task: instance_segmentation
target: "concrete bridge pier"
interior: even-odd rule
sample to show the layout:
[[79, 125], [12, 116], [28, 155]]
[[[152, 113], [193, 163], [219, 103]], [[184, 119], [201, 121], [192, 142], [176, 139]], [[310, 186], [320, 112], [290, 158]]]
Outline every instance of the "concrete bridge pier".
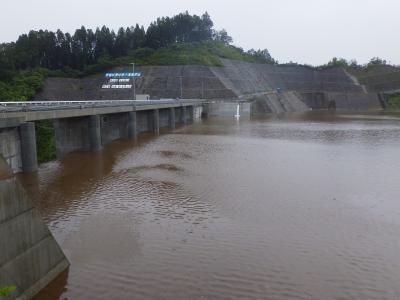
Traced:
[[129, 112], [128, 115], [128, 139], [137, 141], [137, 117], [136, 112]]
[[169, 127], [170, 129], [174, 129], [175, 127], [176, 120], [175, 119], [175, 108], [169, 108]]
[[155, 133], [159, 133], [160, 123], [160, 118], [159, 109], [154, 109], [153, 112], [153, 130]]
[[38, 167], [37, 154], [36, 142], [35, 123], [33, 122], [28, 122], [20, 125], [21, 150], [22, 166], [22, 172], [32, 172], [37, 171]]
[[94, 151], [98, 151], [102, 149], [101, 129], [100, 116], [98, 115], [91, 115], [93, 116], [89, 116], [89, 132], [90, 150]]
[[187, 110], [186, 106], [182, 106], [181, 121], [185, 126], [187, 123]]
[[202, 108], [202, 110], [201, 117], [203, 118], [207, 118], [209, 115], [209, 105], [210, 104], [206, 103], [202, 105], [203, 110]]
[[194, 117], [195, 109], [194, 111], [194, 106], [189, 106], [188, 109], [189, 114], [189, 118], [188, 118], [190, 122], [193, 122], [195, 118]]

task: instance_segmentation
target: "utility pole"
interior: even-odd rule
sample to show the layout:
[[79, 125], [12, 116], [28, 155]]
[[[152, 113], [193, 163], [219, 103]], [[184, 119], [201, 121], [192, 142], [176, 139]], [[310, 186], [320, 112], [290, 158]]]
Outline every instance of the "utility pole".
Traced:
[[136, 83], [135, 68], [135, 63], [132, 63], [133, 69], [133, 84], [134, 96], [134, 100], [136, 100]]
[[204, 76], [202, 79], [202, 99], [204, 99]]
[[183, 99], [183, 76], [180, 76], [180, 98]]

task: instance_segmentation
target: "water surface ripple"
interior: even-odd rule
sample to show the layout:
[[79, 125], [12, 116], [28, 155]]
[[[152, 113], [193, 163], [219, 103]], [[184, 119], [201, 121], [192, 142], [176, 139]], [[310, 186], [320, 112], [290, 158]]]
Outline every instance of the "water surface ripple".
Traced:
[[314, 299], [400, 299], [400, 194], [399, 173], [400, 119], [395, 116], [377, 115], [306, 114], [275, 116], [259, 119], [213, 118], [158, 135], [142, 135], [138, 144], [122, 141], [108, 145], [99, 153], [74, 153], [63, 160], [42, 165], [38, 174], [19, 176], [71, 262], [71, 268], [38, 295], [37, 299]]

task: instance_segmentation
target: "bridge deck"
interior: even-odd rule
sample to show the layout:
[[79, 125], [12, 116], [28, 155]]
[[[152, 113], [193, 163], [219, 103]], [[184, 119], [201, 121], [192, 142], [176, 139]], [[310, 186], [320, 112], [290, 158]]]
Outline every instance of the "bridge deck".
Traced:
[[158, 109], [186, 106], [201, 105], [204, 100], [189, 100], [108, 100], [96, 101], [54, 101], [32, 102], [0, 102], [0, 120], [6, 121], [17, 120], [24, 122], [48, 119], [55, 119], [75, 117], [103, 114], [107, 114]]

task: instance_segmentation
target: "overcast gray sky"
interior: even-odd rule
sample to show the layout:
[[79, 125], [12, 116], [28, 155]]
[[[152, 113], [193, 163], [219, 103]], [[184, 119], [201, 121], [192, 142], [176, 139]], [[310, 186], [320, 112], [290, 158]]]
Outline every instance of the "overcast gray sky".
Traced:
[[199, 1], [179, 0], [44, 0], [2, 0], [0, 11], [0, 41], [14, 41], [20, 33], [25, 33], [32, 29], [62, 30], [71, 32], [82, 25], [91, 28], [103, 25], [116, 29], [138, 23], [145, 26], [160, 16], [170, 16], [187, 10], [192, 14], [201, 14], [207, 10], [211, 16], [217, 29], [225, 28], [234, 40], [234, 44], [245, 49], [255, 48], [268, 49], [274, 58], [282, 62], [293, 61], [318, 65], [326, 62], [335, 56], [356, 60], [361, 63], [367, 62], [371, 57], [378, 56], [396, 64], [400, 64], [400, 0], [247, 0], [243, 1], [223, 0], [203, 0]]

